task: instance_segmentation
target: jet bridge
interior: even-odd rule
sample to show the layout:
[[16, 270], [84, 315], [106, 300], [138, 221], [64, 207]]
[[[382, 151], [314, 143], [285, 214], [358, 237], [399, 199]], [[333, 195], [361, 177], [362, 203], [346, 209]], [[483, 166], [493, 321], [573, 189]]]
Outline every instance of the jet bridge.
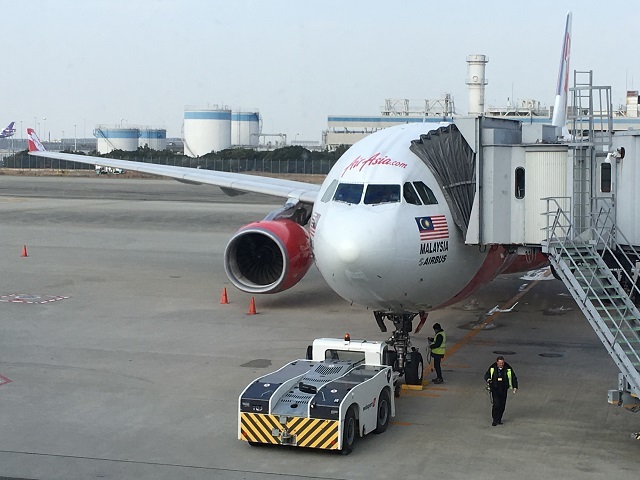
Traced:
[[526, 253], [541, 252], [547, 256], [556, 276], [562, 280], [620, 370], [617, 389], [610, 391], [610, 402], [640, 410], [640, 313], [636, 305], [640, 303], [640, 195], [636, 186], [640, 183], [640, 131], [613, 132], [610, 87], [593, 86], [592, 72], [575, 72], [567, 123], [568, 131], [560, 139], [556, 128], [550, 125], [528, 124], [519, 120], [481, 116], [456, 118], [452, 124], [431, 132], [412, 142], [411, 149], [431, 170], [443, 191], [453, 215], [453, 219], [468, 245], [504, 244], [510, 250]]

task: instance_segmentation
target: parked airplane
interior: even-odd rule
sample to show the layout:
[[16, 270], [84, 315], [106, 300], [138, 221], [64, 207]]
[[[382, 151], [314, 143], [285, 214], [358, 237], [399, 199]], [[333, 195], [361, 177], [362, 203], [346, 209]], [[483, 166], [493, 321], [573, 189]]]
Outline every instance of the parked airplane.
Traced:
[[302, 279], [314, 260], [320, 272], [331, 288], [348, 301], [371, 308], [381, 330], [386, 331], [385, 319], [391, 321], [395, 327], [388, 344], [394, 347], [398, 365], [408, 383], [422, 383], [423, 358], [411, 345], [409, 336], [414, 318], [419, 315], [422, 326], [428, 312], [459, 302], [502, 273], [532, 269], [548, 262], [541, 254], [530, 264], [519, 263], [515, 249], [499, 245], [467, 245], [457, 210], [451, 208], [450, 198], [456, 188], [468, 189], [473, 199], [476, 186], [451, 184], [444, 188], [428, 166], [414, 151], [414, 144], [426, 135], [460, 134], [455, 124], [443, 123], [435, 131], [427, 124], [407, 124], [385, 129], [372, 134], [353, 145], [337, 162], [321, 185], [250, 175], [126, 161], [45, 151], [33, 129], [27, 129], [30, 155], [143, 172], [174, 178], [183, 182], [220, 186], [227, 194], [254, 192], [285, 198], [285, 204], [262, 220], [242, 227], [230, 240], [225, 251], [225, 270], [231, 282], [240, 290], [251, 293], [277, 293], [292, 287]]
[[11, 122], [7, 127], [0, 132], [0, 138], [8, 138], [14, 135], [16, 131], [14, 127], [15, 122]]
[[[353, 146], [339, 159], [321, 186], [299, 182], [241, 174], [142, 163], [45, 151], [33, 129], [27, 129], [30, 155], [106, 166], [161, 175], [192, 183], [216, 185], [229, 193], [255, 192], [287, 198], [284, 206], [264, 219], [241, 228], [231, 239], [225, 251], [225, 268], [230, 281], [241, 290], [252, 293], [276, 293], [292, 287], [302, 279], [314, 260], [320, 272], [331, 288], [347, 300], [372, 309], [379, 327], [386, 332], [385, 320], [391, 320], [395, 328], [390, 342], [396, 349], [400, 367], [411, 382], [421, 383], [423, 366], [421, 354], [411, 350], [409, 334], [412, 330], [412, 321], [418, 313], [424, 323], [426, 312], [453, 304], [467, 297], [511, 266], [518, 256], [501, 245], [490, 245], [483, 248], [465, 244], [463, 233], [454, 222], [452, 213], [442, 189], [425, 163], [409, 149], [413, 140], [427, 133], [425, 124], [408, 124], [382, 130], [367, 137]], [[446, 131], [454, 126], [443, 124], [439, 130]], [[302, 227], [309, 224], [309, 233]]]

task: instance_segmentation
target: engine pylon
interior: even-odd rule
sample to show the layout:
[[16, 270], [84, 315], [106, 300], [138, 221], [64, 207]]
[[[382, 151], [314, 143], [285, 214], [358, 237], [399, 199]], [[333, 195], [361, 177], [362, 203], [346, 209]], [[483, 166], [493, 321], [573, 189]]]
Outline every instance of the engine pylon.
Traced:
[[28, 257], [27, 249], [26, 245], [23, 245], [21, 256], [22, 257]]
[[254, 297], [251, 297], [251, 299], [248, 313], [249, 315], [253, 315], [257, 314], [256, 310], [255, 301]]
[[220, 303], [221, 304], [229, 304], [228, 298], [227, 295], [227, 291], [226, 287], [223, 287]]

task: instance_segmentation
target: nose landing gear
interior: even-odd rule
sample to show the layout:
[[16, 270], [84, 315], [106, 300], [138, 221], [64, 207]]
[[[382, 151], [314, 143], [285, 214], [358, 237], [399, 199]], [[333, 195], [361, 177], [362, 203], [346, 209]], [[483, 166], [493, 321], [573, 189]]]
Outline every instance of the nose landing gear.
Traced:
[[[410, 334], [413, 329], [412, 322], [417, 313], [406, 313], [398, 314], [390, 312], [378, 311], [374, 311], [374, 316], [379, 327], [382, 332], [386, 332], [387, 328], [384, 322], [386, 320], [393, 322], [394, 330], [389, 338], [386, 342], [390, 349], [389, 364], [396, 371], [405, 376], [405, 383], [411, 385], [422, 385], [424, 365], [422, 355], [417, 348], [411, 345]], [[426, 318], [426, 313], [422, 312], [420, 314], [421, 321], [417, 330], [423, 325]]]

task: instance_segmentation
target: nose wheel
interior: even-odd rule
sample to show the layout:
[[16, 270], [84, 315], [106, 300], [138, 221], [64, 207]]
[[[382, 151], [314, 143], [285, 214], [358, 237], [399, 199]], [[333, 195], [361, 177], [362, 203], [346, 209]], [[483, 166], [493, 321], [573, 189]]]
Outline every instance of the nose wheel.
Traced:
[[[406, 384], [415, 385], [421, 385], [423, 378], [424, 362], [421, 354], [416, 347], [411, 346], [410, 334], [413, 330], [413, 320], [417, 313], [405, 313], [399, 314], [391, 312], [378, 311], [374, 311], [376, 322], [383, 333], [387, 331], [385, 320], [391, 321], [394, 326], [394, 330], [389, 338], [386, 342], [391, 350], [396, 355], [389, 355], [394, 361], [390, 365], [402, 375], [404, 375]], [[426, 313], [420, 312], [420, 328], [426, 320]]]

